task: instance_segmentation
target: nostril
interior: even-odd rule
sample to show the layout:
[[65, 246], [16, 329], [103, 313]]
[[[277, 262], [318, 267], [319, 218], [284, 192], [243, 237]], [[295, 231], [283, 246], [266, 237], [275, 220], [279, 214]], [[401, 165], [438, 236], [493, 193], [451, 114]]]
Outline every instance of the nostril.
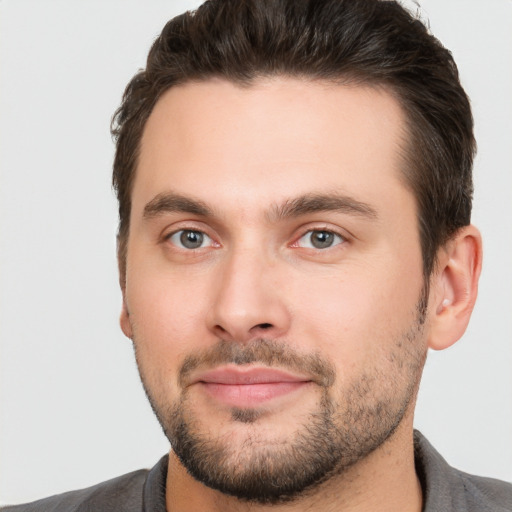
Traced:
[[258, 324], [257, 327], [260, 327], [258, 328], [266, 330], [272, 327], [272, 324], [268, 323], [261, 323], [263, 324]]

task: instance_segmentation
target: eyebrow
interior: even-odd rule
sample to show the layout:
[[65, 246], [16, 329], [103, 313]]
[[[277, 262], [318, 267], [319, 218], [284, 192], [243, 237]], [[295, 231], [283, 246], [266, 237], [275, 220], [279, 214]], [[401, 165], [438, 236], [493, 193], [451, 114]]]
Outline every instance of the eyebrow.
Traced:
[[[377, 211], [370, 205], [343, 194], [332, 193], [330, 194], [307, 194], [291, 199], [286, 200], [281, 204], [274, 204], [267, 213], [268, 220], [275, 221], [298, 217], [317, 212], [337, 211], [342, 213], [364, 217], [373, 220], [378, 219]], [[213, 211], [205, 202], [175, 193], [160, 193], [145, 205], [143, 215], [146, 220], [168, 213], [179, 212], [205, 217], [214, 217]]]
[[378, 219], [377, 211], [373, 207], [366, 203], [357, 200], [349, 196], [336, 193], [330, 194], [307, 194], [293, 199], [287, 200], [282, 204], [274, 206], [270, 211], [270, 217], [277, 220], [297, 217], [317, 212], [321, 212], [334, 211], [352, 215], [359, 216], [374, 220]]
[[149, 219], [168, 213], [177, 212], [186, 213], [206, 217], [212, 216], [213, 214], [212, 210], [203, 202], [188, 197], [173, 193], [163, 193], [157, 195], [145, 205], [143, 215], [144, 218]]

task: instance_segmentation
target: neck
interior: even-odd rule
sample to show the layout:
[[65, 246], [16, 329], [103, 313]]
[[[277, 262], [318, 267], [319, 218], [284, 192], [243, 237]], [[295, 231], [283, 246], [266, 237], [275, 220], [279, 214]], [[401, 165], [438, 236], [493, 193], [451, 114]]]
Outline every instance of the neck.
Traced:
[[403, 512], [420, 512], [422, 508], [422, 494], [421, 487], [415, 472], [412, 421], [403, 421], [399, 428], [386, 442], [364, 459], [342, 473], [333, 477], [297, 499], [283, 504], [265, 505], [244, 502], [209, 488], [191, 477], [172, 451], [169, 458], [166, 494], [167, 510], [174, 512], [202, 512], [206, 510], [214, 512], [294, 512], [315, 510], [345, 512], [367, 512], [371, 511], [388, 512], [399, 510]]

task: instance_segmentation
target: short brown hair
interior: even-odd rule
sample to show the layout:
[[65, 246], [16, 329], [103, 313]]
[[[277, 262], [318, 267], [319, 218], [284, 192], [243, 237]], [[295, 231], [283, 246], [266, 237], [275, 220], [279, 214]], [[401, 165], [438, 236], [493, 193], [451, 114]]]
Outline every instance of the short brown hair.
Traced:
[[394, 0], [210, 0], [193, 12], [186, 12], [168, 22], [150, 50], [146, 68], [135, 75], [126, 88], [122, 102], [112, 121], [112, 133], [117, 143], [113, 169], [113, 183], [119, 202], [118, 248], [122, 283], [124, 279], [132, 188], [144, 126], [156, 103], [165, 91], [178, 84], [218, 77], [240, 84], [248, 85], [257, 78], [279, 75], [331, 81], [337, 83], [359, 83], [386, 87], [399, 101], [406, 114], [409, 139], [404, 155], [403, 175], [405, 183], [414, 193], [418, 207], [418, 219], [425, 277], [430, 277], [437, 251], [456, 231], [470, 222], [472, 195], [472, 164], [476, 146], [473, 134], [473, 121], [469, 101], [460, 83], [457, 68], [451, 54], [428, 30], [425, 25]]

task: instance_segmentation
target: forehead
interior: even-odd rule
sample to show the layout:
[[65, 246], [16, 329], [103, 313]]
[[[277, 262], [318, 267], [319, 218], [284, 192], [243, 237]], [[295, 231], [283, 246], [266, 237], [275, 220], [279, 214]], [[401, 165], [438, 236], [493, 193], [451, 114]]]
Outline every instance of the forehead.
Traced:
[[142, 138], [140, 156], [134, 187], [133, 208], [140, 201], [139, 207], [167, 189], [227, 205], [233, 203], [244, 209], [261, 205], [265, 200], [272, 201], [312, 192], [337, 191], [371, 200], [402, 187], [400, 167], [405, 137], [405, 123], [402, 109], [392, 95], [382, 89], [369, 87], [340, 85], [281, 77], [261, 80], [244, 87], [219, 79], [187, 84], [169, 89], [159, 100], [147, 122]]

